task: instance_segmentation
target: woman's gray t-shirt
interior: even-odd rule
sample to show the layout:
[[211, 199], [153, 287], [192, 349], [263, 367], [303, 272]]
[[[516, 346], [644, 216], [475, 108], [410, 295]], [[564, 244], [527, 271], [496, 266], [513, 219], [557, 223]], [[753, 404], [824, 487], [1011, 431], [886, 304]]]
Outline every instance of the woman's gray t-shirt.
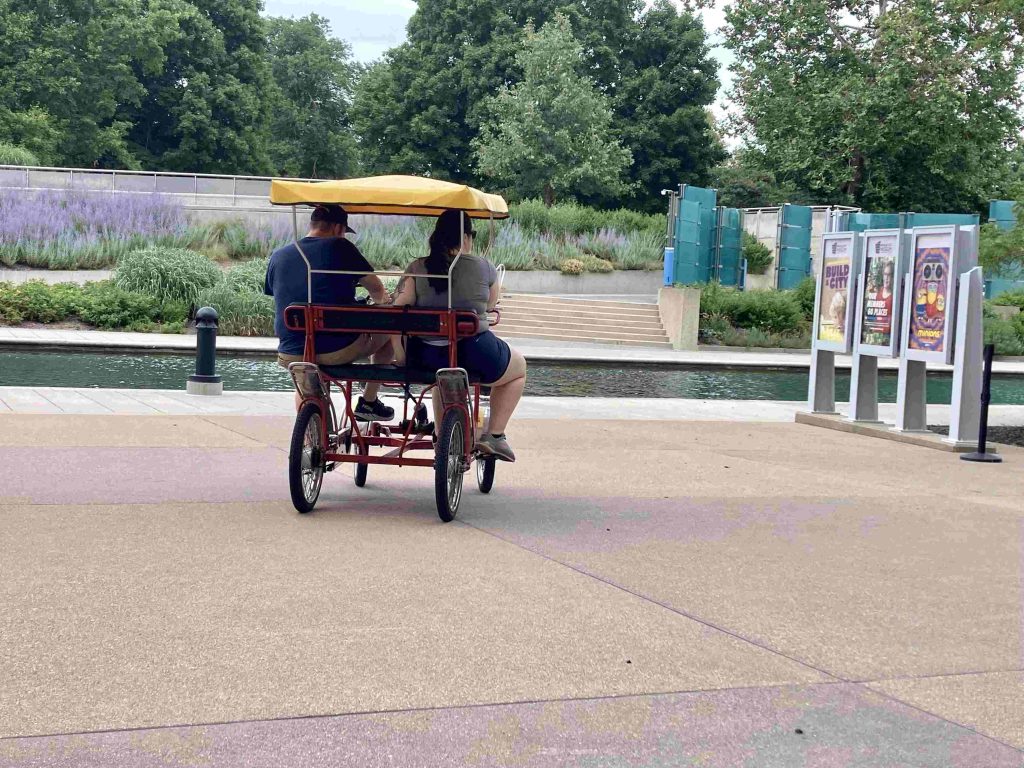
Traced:
[[[480, 318], [480, 332], [486, 331], [488, 327], [487, 312], [491, 286], [497, 281], [497, 272], [495, 267], [488, 259], [475, 255], [462, 255], [455, 266], [452, 275], [452, 308], [473, 310]], [[415, 305], [419, 307], [432, 308], [448, 308], [447, 284], [438, 291], [433, 288], [426, 277], [415, 277], [416, 300]], [[425, 262], [425, 257], [413, 261], [405, 271], [414, 275], [429, 274]]]

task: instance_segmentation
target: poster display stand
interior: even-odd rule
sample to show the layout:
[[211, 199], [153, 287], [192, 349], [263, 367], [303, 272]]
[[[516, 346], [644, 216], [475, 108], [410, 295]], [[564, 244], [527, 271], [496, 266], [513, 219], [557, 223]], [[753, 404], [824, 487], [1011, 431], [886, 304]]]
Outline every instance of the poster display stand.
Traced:
[[953, 394], [951, 402], [950, 434], [944, 441], [957, 445], [969, 445], [978, 438], [982, 368], [982, 316], [983, 284], [981, 270], [977, 265], [977, 226], [916, 227], [912, 232], [912, 249], [904, 294], [901, 336], [904, 350], [900, 358], [895, 432], [927, 432], [926, 370], [928, 362], [953, 364]]
[[879, 424], [878, 411], [878, 358], [897, 358], [900, 348], [900, 324], [904, 280], [911, 238], [910, 233], [899, 229], [882, 229], [864, 231], [861, 240], [856, 298], [853, 359], [851, 372], [849, 421]]
[[812, 354], [808, 398], [808, 404], [812, 412], [818, 414], [835, 414], [835, 353], [849, 353], [852, 341], [852, 322], [854, 315], [854, 302], [849, 300], [850, 288], [856, 286], [859, 261], [857, 257], [859, 234], [851, 232], [823, 234], [822, 239], [822, 252], [816, 290], [812, 332]]

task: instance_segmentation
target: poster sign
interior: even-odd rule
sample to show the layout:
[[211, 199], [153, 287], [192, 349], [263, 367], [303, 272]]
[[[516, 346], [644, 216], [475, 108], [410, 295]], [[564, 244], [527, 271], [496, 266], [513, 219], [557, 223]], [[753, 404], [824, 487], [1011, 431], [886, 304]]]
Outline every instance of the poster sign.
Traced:
[[901, 281], [900, 234], [898, 230], [867, 232], [864, 237], [864, 252], [861, 269], [863, 277], [864, 291], [860, 298], [858, 351], [863, 354], [894, 356], [897, 351], [897, 342], [899, 335], [900, 291]]
[[850, 233], [823, 236], [815, 315], [815, 348], [841, 352], [849, 351], [851, 337], [850, 328], [853, 308], [849, 300], [851, 287], [856, 273], [854, 257], [854, 235]]
[[952, 345], [950, 335], [955, 302], [953, 294], [955, 286], [955, 230], [951, 228], [942, 231], [914, 230], [913, 264], [911, 274], [907, 351], [909, 359], [948, 361]]

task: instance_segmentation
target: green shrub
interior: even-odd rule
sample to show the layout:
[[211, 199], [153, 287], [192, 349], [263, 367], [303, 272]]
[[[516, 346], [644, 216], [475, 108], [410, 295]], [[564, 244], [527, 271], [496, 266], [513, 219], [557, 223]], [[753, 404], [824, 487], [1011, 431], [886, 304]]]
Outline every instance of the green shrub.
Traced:
[[769, 290], [741, 292], [733, 288], [724, 287], [717, 283], [711, 283], [701, 287], [701, 315], [725, 317], [736, 329], [756, 329], [769, 333], [789, 333], [802, 330], [806, 323], [794, 292]]
[[995, 354], [1014, 356], [1024, 355], [1024, 322], [1018, 323], [1018, 318], [1009, 319], [987, 316], [984, 320], [984, 343], [989, 344], [995, 344]]
[[583, 262], [586, 272], [603, 273], [609, 273], [614, 271], [614, 266], [610, 261], [588, 254], [584, 254], [582, 259], [579, 259]]
[[801, 312], [805, 319], [809, 321], [813, 320], [813, 315], [816, 291], [816, 280], [811, 276], [807, 276], [793, 289], [793, 293], [800, 307]]
[[36, 155], [29, 150], [13, 144], [4, 142], [0, 142], [0, 165], [35, 166], [39, 166], [40, 162]]
[[612, 229], [624, 234], [641, 233], [661, 237], [665, 236], [666, 216], [647, 214], [627, 209], [605, 211], [583, 206], [573, 202], [559, 203], [547, 208], [541, 200], [529, 199], [509, 206], [511, 219], [527, 232], [558, 237], [565, 237], [598, 231], [605, 228]]
[[769, 290], [744, 292], [735, 294], [729, 312], [731, 321], [735, 326], [750, 329], [759, 329], [766, 332], [783, 333], [799, 330], [804, 322], [800, 307], [793, 295], [787, 292]]
[[742, 236], [742, 257], [747, 261], [747, 270], [748, 274], [760, 275], [764, 274], [774, 261], [772, 251], [749, 232], [743, 231]]
[[201, 291], [214, 285], [222, 279], [222, 271], [205, 256], [190, 250], [173, 248], [148, 248], [129, 253], [122, 258], [114, 274], [114, 285], [124, 291], [145, 294], [159, 301], [175, 301], [194, 306]]
[[257, 336], [273, 336], [274, 306], [273, 299], [260, 293], [235, 291], [225, 281], [200, 292], [195, 306], [211, 306], [219, 313], [219, 333], [226, 335]]
[[0, 293], [0, 311], [5, 322], [11, 323], [30, 322], [51, 323], [64, 321], [78, 312], [81, 296], [81, 289], [76, 285], [66, 283], [52, 286], [40, 281], [30, 281], [19, 285], [3, 284], [3, 289]]
[[233, 290], [240, 293], [263, 293], [269, 258], [263, 258], [241, 263], [231, 268], [225, 275], [225, 282]]
[[101, 328], [129, 328], [150, 330], [154, 324], [163, 321], [174, 323], [182, 323], [187, 315], [187, 307], [181, 302], [162, 302], [154, 296], [123, 290], [110, 281], [88, 283], [82, 290], [78, 315], [85, 322]]
[[582, 260], [574, 258], [564, 260], [560, 267], [561, 273], [567, 275], [582, 275], [586, 270], [586, 266]]
[[1024, 312], [1024, 290], [1016, 290], [1014, 291], [1004, 292], [992, 300], [992, 304], [1004, 306], [1015, 306], [1019, 308]]
[[626, 234], [637, 234], [654, 236], [660, 240], [665, 236], [667, 224], [666, 216], [662, 214], [648, 214], [628, 209], [621, 208], [616, 210], [603, 213], [605, 226]]

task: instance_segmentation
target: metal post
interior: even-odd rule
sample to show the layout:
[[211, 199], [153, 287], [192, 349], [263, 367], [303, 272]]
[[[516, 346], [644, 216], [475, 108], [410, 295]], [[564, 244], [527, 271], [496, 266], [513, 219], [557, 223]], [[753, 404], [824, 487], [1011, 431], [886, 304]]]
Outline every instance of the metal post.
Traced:
[[233, 176], [232, 179], [233, 183], [232, 202], [232, 207], [237, 207], [237, 176]]
[[984, 350], [984, 367], [982, 388], [980, 398], [981, 409], [977, 452], [968, 453], [960, 456], [961, 460], [974, 462], [989, 463], [1002, 463], [1002, 458], [997, 452], [987, 453], [987, 425], [990, 400], [990, 385], [994, 348], [994, 344], [986, 344]]
[[216, 360], [216, 340], [218, 324], [218, 315], [215, 309], [208, 307], [203, 307], [196, 312], [197, 345], [196, 350], [196, 374], [189, 376], [186, 387], [186, 393], [200, 395], [222, 395], [223, 387], [221, 378], [215, 374]]

